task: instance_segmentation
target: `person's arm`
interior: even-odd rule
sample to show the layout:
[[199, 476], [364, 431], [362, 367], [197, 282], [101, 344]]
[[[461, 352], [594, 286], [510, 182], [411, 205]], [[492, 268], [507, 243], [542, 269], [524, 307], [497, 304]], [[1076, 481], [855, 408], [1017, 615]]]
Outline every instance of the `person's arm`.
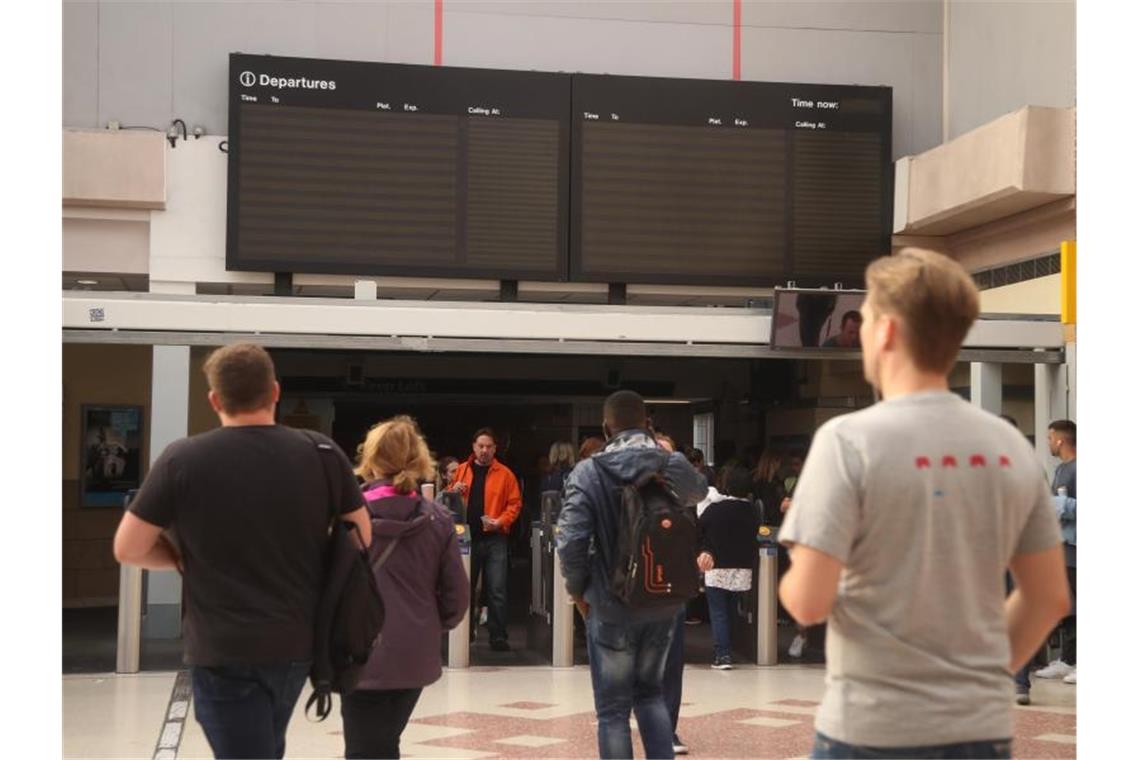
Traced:
[[163, 528], [147, 521], [128, 511], [124, 515], [114, 537], [113, 550], [116, 561], [122, 564], [136, 566], [150, 570], [181, 570], [181, 559], [171, 543], [162, 536]]
[[506, 486], [506, 507], [498, 519], [500, 530], [505, 533], [509, 531], [521, 511], [522, 501], [520, 489], [518, 481], [514, 474], [508, 471]]
[[1063, 522], [1075, 522], [1077, 508], [1076, 499], [1068, 496], [1064, 497], [1058, 496], [1054, 496], [1054, 505], [1057, 518]]
[[839, 560], [825, 553], [805, 545], [792, 545], [789, 549], [791, 565], [779, 585], [779, 598], [787, 611], [801, 625], [807, 626], [824, 622], [830, 614], [836, 598], [843, 565]]
[[595, 530], [593, 514], [588, 503], [586, 490], [589, 486], [586, 472], [594, 466], [588, 461], [579, 464], [570, 474], [563, 489], [563, 505], [559, 514], [555, 538], [562, 572], [568, 592], [584, 617], [588, 614], [588, 606], [584, 601], [584, 595], [589, 579], [589, 546]]
[[366, 549], [370, 546], [372, 539], [372, 534], [371, 517], [366, 507], [361, 507], [353, 511], [341, 514], [341, 519], [347, 522], [354, 524], [360, 531], [361, 548]]
[[709, 485], [705, 476], [697, 471], [686, 459], [682, 453], [675, 452], [670, 454], [664, 469], [664, 477], [667, 489], [671, 492], [682, 506], [689, 507], [694, 507], [700, 503], [709, 495]]
[[1057, 623], [1070, 612], [1071, 603], [1062, 547], [1057, 545], [1041, 551], [1016, 555], [1011, 561], [1009, 567], [1016, 586], [1005, 602], [1005, 613], [1010, 642], [1010, 657], [1009, 670], [1014, 673], [1028, 662]]
[[348, 458], [332, 440], [327, 441], [334, 446], [334, 452], [339, 463], [341, 485], [338, 494], [335, 488], [333, 498], [341, 500], [339, 504], [334, 505], [335, 511], [340, 514], [341, 520], [354, 524], [359, 530], [359, 539], [362, 544], [361, 548], [366, 549], [370, 546], [372, 537], [371, 517], [367, 509], [367, 504]]
[[439, 586], [437, 594], [438, 606], [441, 622], [445, 630], [452, 630], [462, 621], [470, 606], [470, 582], [463, 566], [456, 532], [452, 529], [440, 557]]
[[131, 501], [119, 524], [113, 543], [113, 554], [119, 563], [154, 570], [181, 570], [181, 558], [176, 548], [161, 532], [174, 524], [177, 503], [180, 495], [179, 478], [175, 461], [180, 444], [176, 442], [167, 447], [152, 465], [140, 490]]
[[788, 510], [780, 531], [780, 542], [788, 546], [791, 565], [780, 584], [779, 598], [793, 618], [802, 625], [812, 625], [826, 620], [837, 600], [839, 581], [859, 531], [861, 521], [863, 464], [858, 451], [843, 438], [839, 431], [840, 419], [827, 422], [817, 433], [799, 479], [797, 498]]

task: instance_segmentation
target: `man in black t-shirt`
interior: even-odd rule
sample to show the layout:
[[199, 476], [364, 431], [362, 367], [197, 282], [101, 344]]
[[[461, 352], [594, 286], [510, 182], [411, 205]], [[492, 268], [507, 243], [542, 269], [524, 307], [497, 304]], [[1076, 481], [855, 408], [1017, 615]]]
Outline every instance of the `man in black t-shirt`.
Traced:
[[[271, 357], [261, 347], [241, 343], [216, 350], [205, 363], [209, 401], [222, 423], [220, 428], [170, 444], [157, 459], [120, 524], [113, 544], [117, 561], [153, 570], [177, 569], [183, 573], [185, 662], [191, 667], [196, 715], [216, 757], [284, 757], [286, 727], [310, 669], [315, 611], [323, 580], [322, 561], [330, 520], [336, 515], [359, 526], [365, 545], [371, 541], [371, 524], [348, 459], [333, 445], [339, 472], [339, 503], [334, 503], [321, 453], [304, 433], [275, 424], [275, 409], [280, 393]], [[162, 534], [167, 528], [177, 530], [177, 547]]]

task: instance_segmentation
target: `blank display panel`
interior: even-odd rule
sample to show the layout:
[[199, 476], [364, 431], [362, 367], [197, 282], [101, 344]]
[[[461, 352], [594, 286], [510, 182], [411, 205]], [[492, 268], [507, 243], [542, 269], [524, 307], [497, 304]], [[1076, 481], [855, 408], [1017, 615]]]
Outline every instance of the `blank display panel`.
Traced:
[[614, 282], [769, 286], [800, 279], [805, 284], [860, 283], [866, 262], [889, 251], [892, 178], [890, 153], [891, 97], [889, 88], [761, 83], [578, 75], [573, 80], [570, 279]]
[[581, 216], [582, 268], [590, 272], [652, 272], [667, 260], [678, 273], [700, 275], [712, 271], [748, 272], [755, 276], [783, 274], [782, 253], [785, 242], [785, 139], [782, 132], [771, 130], [725, 132], [703, 127], [592, 123], [582, 124], [582, 212]]
[[231, 59], [231, 120], [227, 267], [244, 270], [394, 274], [423, 276], [566, 279], [569, 77], [562, 75], [234, 55]]

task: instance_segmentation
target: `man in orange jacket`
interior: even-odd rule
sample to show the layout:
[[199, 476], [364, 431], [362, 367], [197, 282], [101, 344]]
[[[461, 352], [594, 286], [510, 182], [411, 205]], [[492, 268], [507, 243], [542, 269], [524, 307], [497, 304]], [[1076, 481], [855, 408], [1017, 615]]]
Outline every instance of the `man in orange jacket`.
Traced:
[[508, 537], [512, 526], [519, 514], [522, 501], [518, 482], [513, 472], [495, 458], [496, 442], [495, 434], [488, 428], [481, 428], [473, 437], [473, 454], [459, 466], [447, 490], [457, 491], [463, 496], [472, 542], [471, 564], [472, 614], [476, 611], [475, 590], [482, 573], [488, 605], [488, 625], [491, 649], [495, 651], [509, 651], [506, 626], [507, 608]]

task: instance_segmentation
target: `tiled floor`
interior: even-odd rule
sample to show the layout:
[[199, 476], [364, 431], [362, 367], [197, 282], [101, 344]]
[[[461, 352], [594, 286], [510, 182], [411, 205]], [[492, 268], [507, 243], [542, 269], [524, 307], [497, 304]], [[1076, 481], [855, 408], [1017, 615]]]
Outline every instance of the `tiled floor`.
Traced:
[[[466, 671], [447, 671], [439, 682], [425, 690], [402, 740], [404, 757], [446, 758], [515, 757], [596, 757], [595, 724], [588, 669], [536, 668], [476, 668]], [[714, 671], [706, 667], [687, 667], [680, 733], [694, 757], [743, 757], [786, 758], [805, 757], [811, 748], [812, 718], [823, 688], [822, 666], [741, 667], [732, 671]], [[131, 676], [64, 676], [64, 749], [66, 757], [153, 757], [165, 725], [175, 673]], [[1033, 706], [1015, 709], [1015, 758], [1075, 758], [1075, 688], [1058, 682], [1037, 682], [1033, 688]], [[287, 757], [336, 758], [343, 755], [340, 720], [335, 713], [324, 723], [309, 723], [302, 713], [304, 694], [289, 730]], [[211, 753], [190, 709], [177, 753], [178, 758], [209, 758]]]

